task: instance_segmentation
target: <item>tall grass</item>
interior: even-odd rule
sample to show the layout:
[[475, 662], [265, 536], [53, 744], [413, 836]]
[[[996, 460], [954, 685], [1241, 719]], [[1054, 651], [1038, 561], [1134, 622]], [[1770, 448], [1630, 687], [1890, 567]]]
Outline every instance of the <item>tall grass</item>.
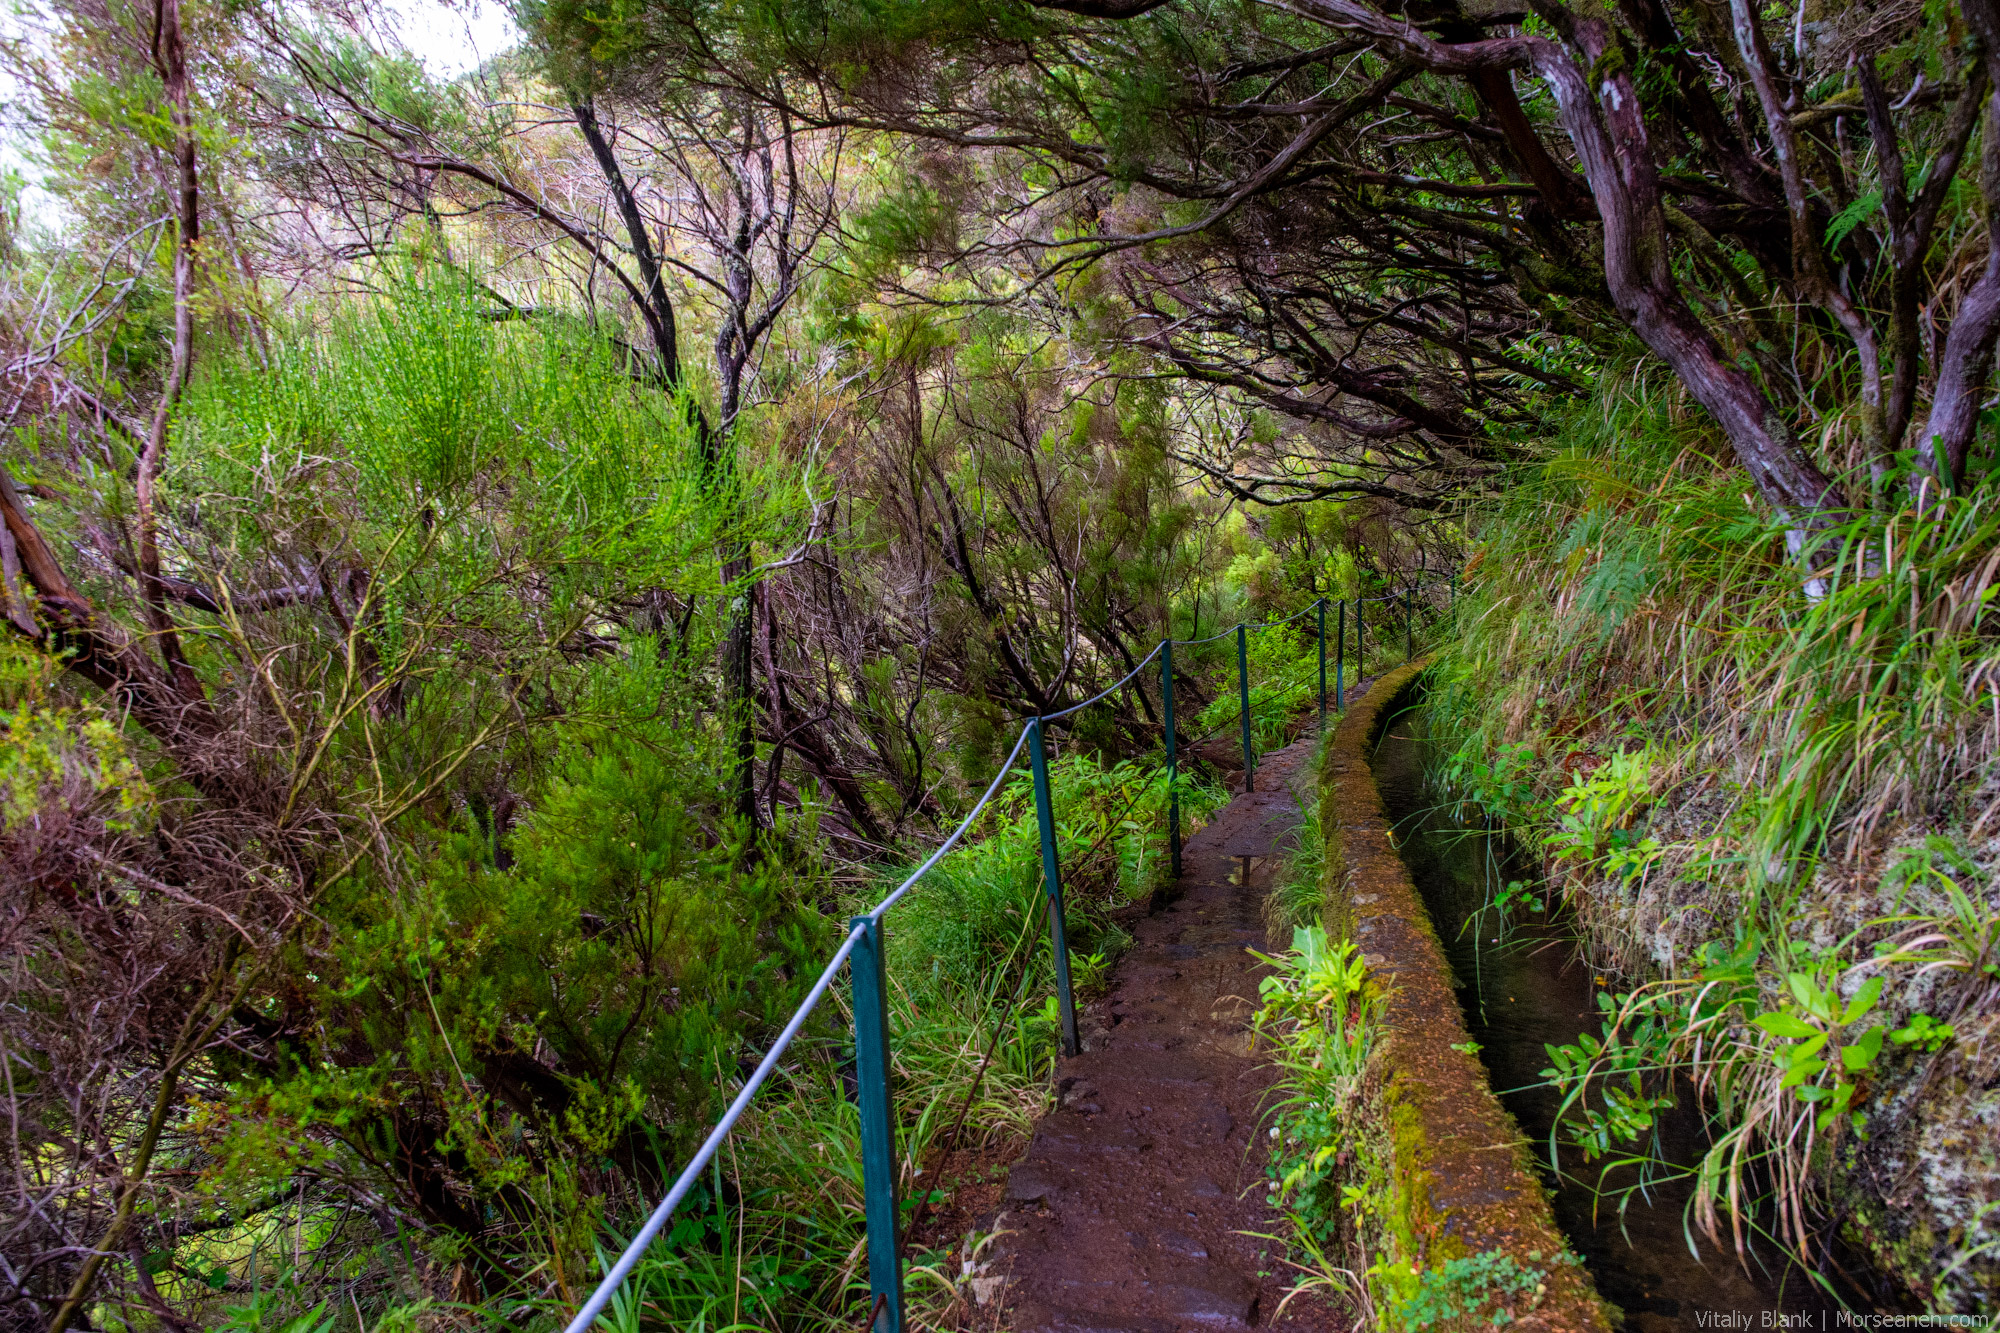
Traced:
[[[1294, 842], [1281, 861], [1264, 907], [1265, 920], [1274, 937], [1282, 938], [1299, 929], [1321, 927], [1326, 891], [1324, 883], [1326, 848], [1325, 835], [1316, 800], [1305, 804]], [[1316, 777], [1322, 773], [1325, 747], [1332, 732], [1332, 721], [1318, 737], [1303, 769]]]
[[[1679, 1068], [1691, 1076], [1712, 1114], [1712, 1147], [1698, 1167], [1697, 1224], [1741, 1249], [1751, 1244], [1758, 1199], [1774, 1203], [1778, 1237], [1817, 1264], [1833, 1211], [1921, 1300], [1965, 1309], [1998, 1284], [1990, 1172], [1930, 1181], [1892, 1217], [1879, 1201], [1887, 1182], [1938, 1136], [1971, 1131], [1991, 1113], [1978, 1090], [1937, 1097], [1942, 1069], [1961, 1082], [1991, 1060], [2000, 908], [1990, 876], [2000, 715], [2000, 645], [1988, 607], [2000, 569], [2000, 498], [1989, 488], [1930, 502], [1923, 512], [1867, 513], [1820, 537], [1808, 555], [1825, 591], [1809, 596], [1776, 517], [1754, 504], [1710, 429], [1665, 377], [1638, 370], [1606, 380], [1599, 398], [1476, 525], [1481, 541], [1431, 706], [1458, 749], [1446, 769], [1459, 790], [1544, 847], [1552, 872], [1596, 944], [1636, 983], [1608, 1012], [1604, 1033], [1550, 1071], [1569, 1088], [1583, 1139], [1604, 1151], [1646, 1154], [1651, 1116], [1626, 1089], [1625, 1070]], [[1933, 1236], [1924, 1254], [1902, 1244], [1914, 1214]]]

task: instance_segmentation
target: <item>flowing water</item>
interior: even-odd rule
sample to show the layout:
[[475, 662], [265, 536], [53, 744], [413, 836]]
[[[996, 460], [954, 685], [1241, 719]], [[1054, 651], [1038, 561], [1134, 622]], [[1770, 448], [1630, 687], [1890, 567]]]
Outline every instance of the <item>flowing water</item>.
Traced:
[[[1732, 1252], [1695, 1233], [1699, 1254], [1691, 1252], [1686, 1214], [1692, 1183], [1676, 1178], [1631, 1195], [1621, 1219], [1617, 1191], [1639, 1181], [1630, 1167], [1611, 1175], [1598, 1193], [1598, 1164], [1586, 1164], [1580, 1151], [1561, 1140], [1560, 1175], [1550, 1168], [1550, 1135], [1562, 1101], [1556, 1090], [1538, 1085], [1549, 1060], [1544, 1044], [1572, 1044], [1580, 1032], [1599, 1032], [1595, 996], [1617, 980], [1592, 970], [1567, 924], [1518, 907], [1504, 918], [1487, 907], [1496, 889], [1511, 879], [1532, 880], [1496, 835], [1454, 821], [1424, 781], [1428, 748], [1423, 713], [1411, 709], [1391, 719], [1374, 756], [1374, 772], [1406, 863], [1437, 929], [1458, 982], [1460, 1003], [1496, 1093], [1534, 1144], [1554, 1201], [1555, 1218], [1588, 1268], [1602, 1296], [1625, 1312], [1627, 1333], [1658, 1333], [1686, 1329], [1833, 1328], [1832, 1304], [1795, 1269], [1787, 1275], [1775, 1245], [1760, 1244], [1747, 1272]], [[1700, 1118], [1682, 1097], [1683, 1107], [1663, 1118], [1657, 1150], [1670, 1162], [1693, 1162], [1702, 1148]], [[1766, 1314], [1794, 1316], [1783, 1325]]]

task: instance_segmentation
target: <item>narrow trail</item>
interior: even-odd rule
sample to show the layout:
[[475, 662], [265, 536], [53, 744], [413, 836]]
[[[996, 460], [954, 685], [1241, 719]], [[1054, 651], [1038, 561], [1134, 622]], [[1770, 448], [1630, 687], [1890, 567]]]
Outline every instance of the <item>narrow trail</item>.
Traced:
[[[1029, 1148], [1008, 1177], [999, 1270], [1008, 1276], [1006, 1306], [998, 1326], [1020, 1333], [1044, 1330], [1166, 1333], [1191, 1327], [1226, 1330], [1268, 1324], [1290, 1281], [1279, 1255], [1279, 1219], [1265, 1204], [1266, 1149], [1260, 1130], [1275, 1074], [1264, 1055], [1252, 1053], [1248, 1023], [1265, 969], [1245, 949], [1268, 949], [1263, 907], [1280, 851], [1297, 827], [1313, 737], [1260, 759], [1257, 791], [1239, 795], [1186, 844], [1176, 892], [1133, 926], [1134, 942], [1116, 966], [1108, 993], [1079, 1016], [1083, 1051], [1058, 1068], [1059, 1108], [1038, 1123]], [[1285, 1311], [1284, 1328], [1315, 1328], [1315, 1313], [1296, 1301]], [[1238, 881], [1245, 856], [1254, 858], [1247, 884]]]

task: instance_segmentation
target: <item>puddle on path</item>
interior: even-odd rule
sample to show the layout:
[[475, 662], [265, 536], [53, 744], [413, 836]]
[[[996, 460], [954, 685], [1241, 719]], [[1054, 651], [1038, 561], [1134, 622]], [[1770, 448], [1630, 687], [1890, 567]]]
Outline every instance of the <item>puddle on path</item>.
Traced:
[[[1555, 1218], [1590, 1271], [1602, 1296], [1625, 1312], [1627, 1333], [1726, 1328], [1762, 1329], [1767, 1311], [1807, 1316], [1807, 1329], [1833, 1328], [1832, 1305], [1797, 1271], [1784, 1275], [1778, 1250], [1766, 1242], [1758, 1250], [1771, 1271], [1746, 1272], [1733, 1254], [1699, 1236], [1700, 1258], [1690, 1252], [1683, 1224], [1692, 1185], [1673, 1180], [1632, 1198], [1621, 1226], [1615, 1194], [1601, 1201], [1592, 1188], [1599, 1170], [1565, 1142], [1560, 1183], [1549, 1169], [1549, 1137], [1561, 1099], [1554, 1090], [1536, 1086], [1549, 1062], [1544, 1043], [1566, 1044], [1601, 1027], [1594, 1008], [1599, 978], [1580, 960], [1576, 941], [1562, 921], [1542, 921], [1517, 909], [1502, 935], [1496, 913], [1480, 913], [1490, 899], [1489, 885], [1525, 877], [1518, 866], [1510, 875], [1500, 838], [1457, 823], [1440, 809], [1424, 778], [1428, 749], [1423, 713], [1411, 709], [1392, 718], [1373, 757], [1375, 775], [1403, 854], [1460, 984], [1459, 999], [1496, 1093], [1534, 1144], [1546, 1181], [1553, 1185]], [[1662, 1125], [1662, 1147], [1670, 1161], [1693, 1161], [1701, 1147], [1699, 1117], [1683, 1108]], [[1638, 1179], [1628, 1168], [1608, 1179], [1614, 1188]], [[1738, 1314], [1734, 1326], [1716, 1316]]]

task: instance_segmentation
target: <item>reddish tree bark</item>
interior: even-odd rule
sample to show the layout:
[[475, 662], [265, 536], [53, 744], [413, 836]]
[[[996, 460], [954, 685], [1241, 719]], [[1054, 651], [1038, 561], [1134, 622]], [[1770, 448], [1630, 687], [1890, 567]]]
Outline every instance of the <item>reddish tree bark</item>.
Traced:
[[[1434, 71], [1469, 77], [1482, 71], [1530, 68], [1548, 83], [1596, 204], [1604, 235], [1604, 276], [1617, 311], [1654, 353], [1663, 359], [1719, 424], [1759, 491], [1793, 529], [1795, 549], [1809, 530], [1825, 526], [1841, 502], [1834, 485], [1792, 434], [1781, 415], [1748, 374], [1731, 362], [1700, 321], [1672, 275], [1660, 182], [1642, 107], [1608, 21], [1594, 17], [1576, 17], [1569, 35], [1576, 57], [1554, 40], [1523, 35], [1447, 44], [1355, 0], [1307, 0], [1299, 7], [1335, 27], [1366, 34], [1397, 55]], [[1602, 73], [1594, 91], [1578, 58]]]

